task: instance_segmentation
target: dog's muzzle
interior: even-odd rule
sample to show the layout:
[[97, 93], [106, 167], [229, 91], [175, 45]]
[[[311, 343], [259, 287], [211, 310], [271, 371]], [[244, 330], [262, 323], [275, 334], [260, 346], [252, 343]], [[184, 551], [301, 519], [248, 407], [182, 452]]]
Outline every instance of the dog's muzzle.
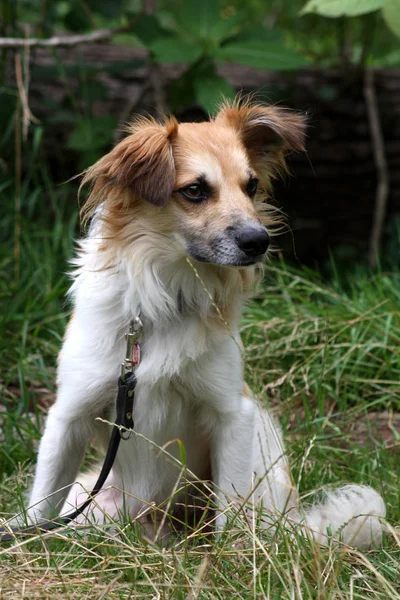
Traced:
[[248, 225], [241, 228], [235, 232], [235, 238], [238, 248], [250, 259], [254, 259], [265, 254], [269, 246], [270, 240], [267, 230], [263, 227], [257, 227]]
[[253, 265], [264, 260], [269, 244], [270, 239], [266, 228], [258, 224], [247, 224], [230, 226], [220, 235], [210, 241], [207, 240], [206, 236], [201, 236], [198, 231], [192, 238], [186, 247], [189, 256], [203, 262], [220, 265], [243, 267]]

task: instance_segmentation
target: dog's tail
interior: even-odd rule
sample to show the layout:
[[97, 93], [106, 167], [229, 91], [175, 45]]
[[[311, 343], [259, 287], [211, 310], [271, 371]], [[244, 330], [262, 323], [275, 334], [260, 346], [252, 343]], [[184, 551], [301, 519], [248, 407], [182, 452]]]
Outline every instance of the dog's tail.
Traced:
[[329, 539], [362, 549], [368, 549], [381, 546], [383, 527], [381, 521], [385, 516], [386, 512], [383, 500], [379, 493], [369, 486], [351, 484], [326, 493], [324, 500], [301, 512], [303, 514], [294, 520], [301, 522], [305, 532], [321, 544], [327, 544]]

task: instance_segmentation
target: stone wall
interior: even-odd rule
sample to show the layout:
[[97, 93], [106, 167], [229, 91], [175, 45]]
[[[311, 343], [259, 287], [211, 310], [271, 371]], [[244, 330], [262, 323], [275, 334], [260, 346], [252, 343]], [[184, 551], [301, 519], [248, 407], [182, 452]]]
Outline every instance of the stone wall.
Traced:
[[[335, 72], [312, 68], [300, 71], [294, 74], [266, 72], [237, 65], [224, 65], [220, 70], [237, 90], [256, 91], [260, 98], [287, 105], [307, 113], [309, 120], [307, 154], [290, 156], [290, 164], [294, 177], [276, 186], [275, 194], [276, 202], [289, 216], [293, 234], [282, 239], [281, 243], [288, 254], [296, 253], [299, 259], [311, 264], [325, 260], [331, 247], [352, 246], [361, 254], [366, 250], [371, 228], [377, 181], [371, 139], [363, 90], [364, 78], [362, 71]], [[166, 65], [157, 74], [157, 86], [152, 85], [144, 53], [137, 49], [112, 45], [90, 45], [58, 51], [57, 56], [46, 50], [37, 51], [32, 58], [32, 72], [30, 97], [33, 113], [44, 120], [49, 116], [43, 113], [43, 98], [51, 96], [56, 103], [63, 103], [69, 88], [79, 84], [68, 74], [68, 83], [58, 76], [46, 80], [42, 78], [43, 67], [56, 66], [57, 62], [65, 67], [82, 62], [99, 68], [98, 78], [108, 89], [107, 98], [94, 103], [93, 109], [96, 115], [115, 114], [123, 123], [134, 110], [154, 112], [157, 105], [154, 88], [165, 90], [169, 82], [182, 71], [182, 66]], [[387, 225], [400, 211], [400, 70], [390, 69], [375, 71], [375, 83], [390, 175], [390, 187]], [[192, 120], [203, 116], [199, 107], [188, 107], [179, 114], [182, 119]], [[54, 124], [53, 129], [54, 137], [62, 147], [68, 132]], [[112, 74], [108, 67], [120, 62], [121, 68]], [[74, 165], [68, 164], [69, 177]], [[142, 66], [137, 67], [137, 61], [143, 61]], [[45, 143], [53, 143], [50, 136]]]

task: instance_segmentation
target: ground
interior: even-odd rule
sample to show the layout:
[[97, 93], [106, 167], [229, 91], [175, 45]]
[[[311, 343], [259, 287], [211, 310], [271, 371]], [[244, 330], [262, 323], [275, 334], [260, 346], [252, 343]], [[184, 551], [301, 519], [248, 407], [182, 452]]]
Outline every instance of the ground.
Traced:
[[[249, 521], [241, 510], [231, 510], [229, 530], [216, 540], [206, 527], [176, 537], [168, 548], [155, 545], [139, 537], [133, 523], [117, 523], [111, 533], [98, 529], [61, 529], [56, 533], [43, 535], [0, 547], [0, 598], [50, 598], [225, 599], [393, 599], [400, 598], [400, 536], [395, 529], [399, 519], [399, 414], [400, 326], [398, 304], [400, 293], [400, 274], [380, 272], [373, 276], [363, 271], [354, 271], [350, 278], [335, 276], [326, 284], [319, 275], [308, 270], [295, 270], [276, 260], [267, 267], [265, 281], [257, 298], [246, 307], [242, 325], [247, 380], [260, 398], [280, 417], [291, 463], [304, 503], [327, 488], [350, 482], [368, 483], [381, 492], [387, 504], [387, 532], [382, 549], [363, 553], [341, 546], [321, 548], [301, 535], [278, 528], [274, 537], [259, 529], [257, 520]], [[61, 232], [56, 240], [54, 230], [51, 236], [22, 245], [24, 261], [17, 281], [6, 257], [0, 265], [4, 311], [1, 323], [2, 423], [0, 506], [4, 519], [23, 504], [23, 495], [31, 480], [35, 454], [45, 413], [54, 396], [55, 362], [70, 308], [62, 300], [69, 283], [59, 266], [61, 257], [72, 252]]]

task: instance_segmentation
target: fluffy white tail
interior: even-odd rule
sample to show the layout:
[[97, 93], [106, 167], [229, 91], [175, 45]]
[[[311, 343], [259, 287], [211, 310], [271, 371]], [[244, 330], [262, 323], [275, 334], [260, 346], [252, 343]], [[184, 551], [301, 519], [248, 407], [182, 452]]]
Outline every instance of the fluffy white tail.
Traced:
[[385, 517], [386, 512], [383, 500], [379, 494], [373, 488], [362, 485], [347, 485], [326, 494], [324, 501], [313, 506], [303, 514], [303, 522], [310, 534], [321, 544], [326, 544], [329, 539], [339, 540], [348, 545], [364, 549], [381, 546], [383, 528], [380, 519]]

